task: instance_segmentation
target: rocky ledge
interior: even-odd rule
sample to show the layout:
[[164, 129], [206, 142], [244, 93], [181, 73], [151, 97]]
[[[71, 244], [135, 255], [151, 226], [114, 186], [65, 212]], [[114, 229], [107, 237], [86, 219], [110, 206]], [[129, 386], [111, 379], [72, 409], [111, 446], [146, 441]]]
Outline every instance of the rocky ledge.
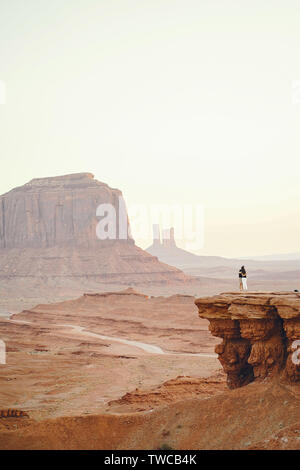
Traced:
[[223, 338], [222, 343], [217, 345], [215, 350], [226, 374], [229, 388], [237, 388], [245, 385], [255, 380], [277, 377], [281, 380], [288, 383], [300, 382], [300, 294], [288, 292], [249, 292], [245, 293], [225, 293], [210, 297], [196, 299], [195, 303], [198, 308], [200, 318], [208, 319], [210, 323], [209, 329], [214, 336]]

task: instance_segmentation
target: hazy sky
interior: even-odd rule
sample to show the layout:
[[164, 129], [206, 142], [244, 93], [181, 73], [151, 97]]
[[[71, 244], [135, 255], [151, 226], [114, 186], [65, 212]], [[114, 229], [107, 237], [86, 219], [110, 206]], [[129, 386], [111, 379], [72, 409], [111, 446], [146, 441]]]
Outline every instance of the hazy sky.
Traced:
[[[300, 228], [299, 217], [300, 191], [300, 97], [292, 82], [300, 79], [300, 0], [0, 0], [0, 79], [6, 83], [7, 101], [0, 108], [0, 142], [1, 154], [0, 194], [33, 178], [85, 171], [94, 173], [96, 178], [122, 190], [128, 205], [135, 203], [154, 204], [191, 203], [205, 205], [205, 244], [202, 254], [237, 256], [299, 251]], [[147, 240], [136, 240], [143, 248], [149, 244]]]

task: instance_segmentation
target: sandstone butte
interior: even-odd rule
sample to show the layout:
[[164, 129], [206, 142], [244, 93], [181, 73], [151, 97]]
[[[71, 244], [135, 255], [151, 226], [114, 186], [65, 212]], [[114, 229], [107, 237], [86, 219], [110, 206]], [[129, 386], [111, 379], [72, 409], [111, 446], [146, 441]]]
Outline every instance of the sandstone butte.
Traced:
[[223, 342], [216, 346], [215, 350], [226, 374], [229, 388], [237, 388], [256, 380], [260, 380], [279, 377], [281, 381], [289, 383], [300, 383], [300, 353], [296, 353], [298, 348], [300, 352], [300, 342], [294, 343], [300, 340], [300, 294], [288, 292], [251, 292], [243, 294], [237, 293], [227, 293], [205, 298], [198, 298], [195, 302], [198, 308], [200, 318], [208, 319], [210, 323], [209, 329], [214, 336], [223, 338]]
[[[145, 284], [183, 283], [191, 279], [178, 269], [159, 262], [158, 259], [136, 246], [130, 235], [124, 239], [124, 233], [120, 232], [119, 220], [128, 221], [126, 207], [120, 190], [111, 188], [107, 184], [97, 181], [91, 173], [81, 173], [62, 176], [35, 179], [0, 196], [0, 273], [2, 281], [14, 281], [20, 289], [41, 285], [50, 290], [62, 285], [65, 290], [74, 285], [72, 296], [83, 282], [86, 288], [94, 289], [99, 283], [124, 285]], [[100, 220], [96, 215], [97, 207], [101, 204], [111, 204], [116, 210], [116, 238], [101, 240], [96, 236], [96, 227]]]

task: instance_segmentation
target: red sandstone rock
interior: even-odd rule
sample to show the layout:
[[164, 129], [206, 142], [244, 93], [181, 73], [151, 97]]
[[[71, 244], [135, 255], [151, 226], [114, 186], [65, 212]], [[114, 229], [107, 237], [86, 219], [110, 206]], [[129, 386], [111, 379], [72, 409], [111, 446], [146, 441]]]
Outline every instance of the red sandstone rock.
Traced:
[[[48, 178], [35, 179], [26, 184], [0, 196], [0, 269], [2, 281], [14, 279], [30, 289], [37, 285], [45, 286], [48, 282], [54, 298], [56, 287], [70, 287], [73, 283], [77, 290], [81, 280], [85, 280], [86, 289], [89, 282], [94, 289], [94, 282], [116, 284], [179, 283], [192, 279], [176, 268], [160, 263], [157, 258], [137, 247], [131, 237], [123, 239], [124, 233], [120, 231], [120, 220], [129, 225], [125, 205], [120, 191], [94, 179], [93, 175], [85, 173]], [[99, 204], [111, 204], [116, 211], [116, 238], [101, 240], [97, 237], [96, 228], [100, 220], [96, 215]]]
[[[7, 343], [7, 365], [0, 370], [2, 408], [15, 407], [29, 412], [29, 418], [0, 418], [0, 449], [159, 449], [166, 446], [173, 449], [231, 449], [272, 448], [299, 449], [300, 382], [289, 384], [275, 379], [262, 381], [258, 379], [244, 387], [226, 391], [222, 376], [214, 359], [179, 355], [152, 355], [129, 346], [88, 337], [64, 325], [82, 325], [89, 331], [112, 336], [121, 336], [161, 346], [164, 350], [186, 352], [211, 351], [211, 346], [219, 340], [207, 334], [207, 321], [197, 319], [193, 297], [180, 296], [148, 298], [131, 290], [124, 292], [86, 295], [76, 300], [53, 305], [42, 305], [0, 322], [0, 335]], [[211, 318], [211, 331], [225, 337], [219, 352], [229, 372], [242, 362], [241, 368], [254, 370], [248, 359], [252, 351], [251, 332], [255, 334], [255, 341], [263, 345], [278, 334], [278, 323], [274, 314], [270, 321], [264, 318], [238, 320], [229, 318]], [[296, 317], [286, 322], [287, 338], [297, 336], [298, 321]], [[244, 320], [244, 334], [251, 339], [241, 337], [240, 324]], [[103, 398], [110, 401], [110, 407], [103, 402]], [[213, 310], [213, 300], [210, 305], [210, 317]], [[177, 377], [180, 369], [185, 376]], [[245, 384], [250, 377], [246, 373], [245, 378]], [[227, 297], [227, 306], [232, 304]]]
[[289, 382], [300, 382], [300, 365], [291, 359], [294, 353], [293, 342], [300, 339], [300, 298], [296, 293], [282, 292], [276, 293], [255, 292], [246, 294], [228, 293], [206, 298], [200, 298], [195, 301], [201, 318], [207, 318], [210, 322], [210, 329], [213, 335], [223, 338], [223, 342], [215, 348], [219, 355], [219, 359], [227, 375], [228, 384], [229, 388], [236, 388], [244, 385], [254, 380], [280, 375], [282, 380]]
[[43, 248], [65, 244], [70, 244], [89, 246], [97, 242], [96, 233], [96, 226], [98, 221], [96, 217], [96, 209], [102, 203], [111, 203], [118, 212], [119, 204], [119, 198], [123, 196], [120, 191], [98, 181], [89, 173], [76, 174], [49, 178], [36, 179], [1, 196], [0, 201], [0, 248]]

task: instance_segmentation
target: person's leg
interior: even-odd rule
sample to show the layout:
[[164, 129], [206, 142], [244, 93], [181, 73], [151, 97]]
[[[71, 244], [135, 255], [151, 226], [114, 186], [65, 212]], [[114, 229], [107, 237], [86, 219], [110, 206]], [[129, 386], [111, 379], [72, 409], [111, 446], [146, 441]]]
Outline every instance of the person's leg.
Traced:
[[239, 278], [239, 283], [240, 291], [244, 290], [243, 289], [242, 278]]
[[247, 278], [244, 278], [242, 279], [243, 283], [243, 290], [247, 290]]

